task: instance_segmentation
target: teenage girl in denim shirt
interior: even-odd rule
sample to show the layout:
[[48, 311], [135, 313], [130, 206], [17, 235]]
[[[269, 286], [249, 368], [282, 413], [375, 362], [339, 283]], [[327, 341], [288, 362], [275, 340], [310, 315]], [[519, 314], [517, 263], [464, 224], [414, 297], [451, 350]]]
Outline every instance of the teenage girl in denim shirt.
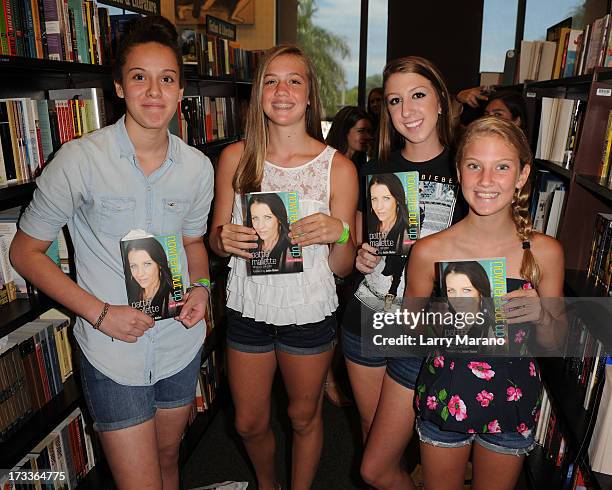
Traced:
[[[117, 95], [126, 101], [126, 115], [115, 124], [63, 145], [37, 181], [37, 190], [21, 221], [10, 251], [14, 267], [40, 290], [76, 314], [75, 336], [79, 344], [83, 393], [118, 488], [178, 489], [178, 449], [194, 397], [204, 335], [203, 319], [208, 298], [207, 287], [196, 287], [188, 293], [180, 317], [154, 322], [149, 315], [128, 306], [119, 240], [132, 229], [142, 229], [152, 235], [178, 235], [183, 277], [204, 286], [208, 278], [208, 260], [203, 240], [213, 190], [213, 173], [209, 159], [167, 131], [183, 92], [182, 60], [174, 27], [164, 17], [142, 17], [122, 40], [113, 73]], [[77, 284], [61, 271], [44, 253], [66, 223], [74, 244]]]

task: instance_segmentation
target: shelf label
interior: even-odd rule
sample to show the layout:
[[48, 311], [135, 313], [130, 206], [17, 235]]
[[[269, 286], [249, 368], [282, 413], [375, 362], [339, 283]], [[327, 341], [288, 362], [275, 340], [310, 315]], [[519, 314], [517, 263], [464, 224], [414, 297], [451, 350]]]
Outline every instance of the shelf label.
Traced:
[[526, 95], [527, 98], [536, 98], [536, 93], [534, 92], [527, 92]]
[[612, 89], [602, 88], [598, 88], [596, 92], [596, 95], [599, 96], [603, 96], [608, 97], [612, 96]]
[[98, 3], [101, 3], [123, 9], [143, 14], [156, 15], [160, 15], [160, 0], [102, 0]]

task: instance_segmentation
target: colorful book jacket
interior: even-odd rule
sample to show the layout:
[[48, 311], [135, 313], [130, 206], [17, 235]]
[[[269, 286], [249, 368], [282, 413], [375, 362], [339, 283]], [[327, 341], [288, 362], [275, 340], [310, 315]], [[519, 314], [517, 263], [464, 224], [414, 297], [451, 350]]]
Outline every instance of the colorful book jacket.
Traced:
[[245, 219], [245, 226], [254, 228], [257, 233], [257, 241], [251, 251], [252, 257], [247, 263], [247, 270], [249, 275], [254, 275], [303, 272], [303, 260], [301, 248], [296, 245], [292, 245], [288, 234], [290, 225], [299, 219], [299, 202], [298, 193], [294, 191], [287, 192], [257, 192], [245, 194], [243, 198], [243, 215]]
[[133, 230], [121, 240], [120, 244], [129, 306], [142, 311], [156, 320], [175, 317], [180, 314], [184, 301], [184, 282], [182, 274], [180, 255], [182, 244], [181, 237], [176, 235], [152, 236], [147, 234], [141, 230]]
[[419, 205], [419, 173], [414, 171], [370, 175], [366, 176], [367, 188], [366, 192], [367, 204], [366, 214], [368, 235], [368, 243], [377, 249], [380, 255], [407, 255], [410, 246], [418, 239], [420, 234], [421, 216]]
[[467, 320], [470, 313], [468, 325], [462, 332], [473, 338], [504, 340], [503, 344], [507, 349], [509, 345], [508, 325], [503, 307], [503, 296], [507, 294], [506, 271], [506, 258], [480, 258], [471, 260], [461, 260], [438, 262], [438, 270], [441, 296], [446, 299], [450, 310], [454, 313], [463, 313], [463, 317]]

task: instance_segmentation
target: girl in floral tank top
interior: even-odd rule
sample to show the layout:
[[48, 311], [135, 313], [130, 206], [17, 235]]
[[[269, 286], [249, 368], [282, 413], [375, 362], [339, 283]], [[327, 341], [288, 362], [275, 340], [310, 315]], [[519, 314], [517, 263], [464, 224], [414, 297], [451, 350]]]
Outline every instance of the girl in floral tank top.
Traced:
[[[346, 277], [351, 271], [355, 255], [353, 239], [358, 189], [355, 167], [348, 159], [323, 143], [320, 116], [320, 104], [315, 72], [308, 58], [296, 46], [277, 46], [260, 62], [253, 86], [247, 118], [245, 141], [231, 145], [222, 152], [216, 174], [215, 201], [210, 246], [220, 256], [231, 256], [227, 293], [228, 376], [236, 413], [235, 424], [255, 469], [258, 488], [268, 490], [278, 488], [275, 464], [275, 438], [270, 426], [271, 393], [276, 367], [280, 368], [289, 399], [288, 415], [292, 425], [293, 460], [290, 489], [311, 489], [323, 445], [322, 394], [325, 377], [332, 357], [336, 326], [334, 313], [338, 305], [333, 274]], [[281, 232], [279, 213], [266, 204], [259, 204], [260, 221], [253, 228], [245, 226], [241, 203], [242, 194], [261, 192], [295, 191], [299, 198], [300, 218], [290, 226], [291, 244], [302, 247], [303, 272], [256, 275], [248, 275], [246, 265], [258, 243], [273, 242], [270, 237]]]
[[562, 310], [541, 303], [540, 297], [562, 297], [564, 262], [561, 245], [552, 238], [533, 231], [528, 212], [529, 180], [532, 158], [526, 138], [518, 126], [496, 117], [486, 117], [473, 122], [467, 129], [457, 149], [456, 164], [463, 194], [469, 206], [468, 216], [448, 229], [420, 240], [414, 245], [407, 269], [406, 298], [429, 298], [434, 288], [436, 263], [491, 257], [505, 257], [508, 280], [504, 306], [509, 328], [510, 353], [504, 357], [489, 357], [478, 353], [471, 357], [435, 352], [429, 356], [419, 375], [415, 400], [419, 413], [417, 423], [426, 488], [463, 488], [465, 469], [473, 447], [473, 485], [478, 488], [513, 489], [520, 473], [524, 457], [534, 445], [533, 434], [540, 384], [536, 359], [527, 356], [525, 347], [530, 330], [536, 343], [549, 351], [561, 347], [565, 324]]

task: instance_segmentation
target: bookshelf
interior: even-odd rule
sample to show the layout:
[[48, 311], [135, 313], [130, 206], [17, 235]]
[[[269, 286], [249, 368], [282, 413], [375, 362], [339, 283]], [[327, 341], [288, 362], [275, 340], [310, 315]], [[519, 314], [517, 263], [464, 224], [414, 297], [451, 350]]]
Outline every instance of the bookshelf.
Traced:
[[[612, 213], [612, 189], [601, 184], [597, 175], [602, 156], [602, 147], [607, 127], [608, 114], [612, 107], [612, 69], [596, 68], [592, 74], [538, 82], [527, 82], [522, 86], [527, 108], [529, 141], [534, 152], [538, 143], [540, 120], [542, 112], [542, 97], [562, 98], [586, 102], [577, 148], [569, 165], [541, 159], [534, 160], [535, 168], [549, 171], [561, 180], [566, 189], [564, 206], [556, 236], [563, 245], [566, 260], [565, 295], [578, 298], [597, 298], [608, 297], [604, 286], [595, 282], [587, 273], [597, 213]], [[558, 427], [567, 445], [567, 458], [557, 462], [545, 447], [538, 446], [527, 458], [527, 475], [531, 488], [572, 488], [567, 476], [569, 468], [581, 468], [587, 481], [587, 488], [612, 490], [612, 476], [596, 473], [591, 470], [588, 452], [604, 384], [600, 378], [593, 392], [594, 402], [588, 411], [583, 406], [586, 387], [580, 385], [567, 369], [565, 358], [539, 358], [542, 378]], [[612, 334], [609, 323], [609, 315], [603, 314], [594, 300], [591, 308], [587, 302], [581, 309], [581, 315], [591, 335], [602, 344], [602, 353], [612, 354]]]
[[[104, 93], [104, 101], [107, 123], [114, 123], [122, 114], [122, 101], [115, 97], [110, 66], [105, 66], [0, 55], [0, 69], [2, 73], [2, 83], [0, 87], [0, 98], [27, 97], [34, 99], [46, 99], [46, 91], [50, 89], [77, 88], [100, 88]], [[85, 403], [82, 395], [78, 373], [75, 372], [66, 382], [62, 391], [9, 436], [5, 442], [0, 443], [0, 468], [11, 469], [70, 413], [77, 407], [86, 412]], [[230, 97], [248, 99], [252, 83], [232, 77], [199, 77], [195, 67], [185, 66], [186, 81], [185, 96]], [[39, 293], [24, 299], [18, 299], [0, 307], [0, 339], [57, 305], [43, 294]], [[207, 411], [197, 414], [193, 423], [188, 429], [181, 447], [180, 459], [181, 465], [185, 463], [214, 418], [220, 407], [228, 398], [228, 389], [222, 384], [217, 396]], [[30, 180], [0, 186], [0, 210], [27, 205], [31, 199], [36, 185]], [[79, 488], [107, 488], [112, 479], [102, 461], [79, 484]], [[215, 327], [206, 339], [202, 357], [203, 361], [223, 345], [225, 329], [224, 322], [220, 318]], [[212, 159], [226, 146], [240, 139], [239, 133], [196, 146]], [[222, 282], [227, 270], [223, 261], [217, 262], [211, 263], [211, 279]]]

